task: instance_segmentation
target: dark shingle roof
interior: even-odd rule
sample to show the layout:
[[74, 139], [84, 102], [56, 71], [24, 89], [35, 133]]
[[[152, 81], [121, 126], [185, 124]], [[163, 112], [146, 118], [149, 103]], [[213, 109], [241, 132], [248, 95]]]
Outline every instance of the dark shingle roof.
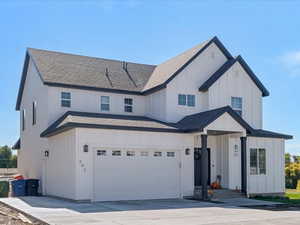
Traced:
[[191, 115], [185, 117], [177, 123], [177, 127], [188, 132], [203, 131], [203, 129], [215, 120], [226, 112], [230, 114], [237, 122], [249, 132], [253, 131], [252, 130], [251, 126], [245, 121], [229, 106], [224, 106], [226, 107], [223, 107], [207, 111]]
[[249, 134], [249, 136], [260, 137], [267, 137], [276, 138], [289, 139], [293, 139], [293, 136], [280, 133], [278, 133], [266, 130], [258, 129], [253, 130], [253, 133]]
[[45, 84], [57, 84], [74, 85], [86, 87], [123, 90], [137, 92], [142, 90], [156, 66], [152, 65], [139, 64], [135, 63], [127, 63], [127, 71], [123, 67], [123, 62], [121, 61], [90, 57], [43, 50], [33, 49], [29, 48], [28, 53], [32, 58]]
[[[19, 110], [26, 78], [28, 67], [30, 57], [37, 69], [42, 82], [46, 85], [51, 86], [72, 88], [129, 94], [140, 95], [147, 95], [166, 87], [167, 84], [171, 81], [187, 66], [200, 54], [209, 46], [213, 43], [219, 48], [230, 62], [234, 59], [217, 37], [215, 37], [198, 45], [156, 66], [136, 63], [127, 63], [126, 71], [123, 67], [123, 61], [83, 56], [30, 48], [27, 50], [16, 104], [16, 110]], [[264, 96], [268, 96], [268, 91], [264, 87], [244, 61], [238, 57], [240, 62], [244, 64], [244, 68], [253, 80], [261, 89]], [[223, 73], [218, 74], [209, 79], [209, 84], [206, 82], [200, 90], [207, 88]]]
[[19, 138], [16, 143], [12, 146], [12, 149], [19, 150], [21, 146], [20, 147], [21, 142], [20, 144], [20, 138]]
[[211, 76], [200, 86], [199, 91], [207, 91], [210, 86], [211, 86], [237, 62], [241, 63], [240, 64], [247, 73], [252, 80], [262, 92], [262, 96], [269, 96], [269, 92], [265, 87], [260, 81], [250, 68], [246, 62], [245, 62], [241, 56], [239, 56], [234, 59], [231, 59], [226, 62]]

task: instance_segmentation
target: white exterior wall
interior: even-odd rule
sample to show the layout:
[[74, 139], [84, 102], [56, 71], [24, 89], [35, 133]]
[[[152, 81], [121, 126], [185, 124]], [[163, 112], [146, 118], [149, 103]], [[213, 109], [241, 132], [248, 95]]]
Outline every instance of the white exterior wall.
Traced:
[[[267, 138], [247, 137], [247, 156], [248, 176], [247, 180], [248, 192], [249, 194], [270, 193], [281, 193], [285, 192], [285, 174], [284, 165], [285, 161], [284, 156], [285, 147], [284, 146], [284, 139]], [[250, 148], [266, 148], [266, 175], [250, 175]]]
[[262, 93], [244, 70], [241, 65], [237, 62], [221, 77], [210, 87], [208, 91], [209, 99], [209, 109], [213, 109], [221, 107], [228, 105], [231, 105], [231, 97], [242, 97], [243, 105], [243, 117], [253, 128], [260, 129], [262, 128]]
[[76, 138], [75, 129], [70, 130], [52, 137], [48, 138], [49, 142], [49, 157], [44, 157], [43, 162], [44, 166], [45, 182], [46, 185], [45, 190], [45, 195], [56, 196], [71, 199], [76, 199], [76, 169]]
[[[25, 125], [25, 129], [26, 130], [22, 131], [22, 118], [20, 118], [20, 129], [21, 145], [21, 149], [18, 153], [18, 167], [19, 173], [28, 178], [33, 178], [42, 179], [42, 152], [47, 149], [48, 143], [47, 139], [40, 138], [40, 133], [47, 127], [48, 113], [47, 97], [48, 87], [43, 85], [34, 65], [30, 59], [27, 76], [24, 88], [22, 100], [20, 108], [20, 115], [22, 115], [22, 110], [25, 109], [26, 113]], [[32, 126], [32, 106], [34, 100], [37, 103], [36, 108], [37, 106], [36, 124]]]
[[146, 97], [146, 116], [159, 120], [166, 121], [166, 89], [163, 89], [147, 96]]
[[[92, 149], [103, 148], [108, 148], [109, 149], [116, 148], [120, 150], [133, 150], [137, 151], [146, 150], [178, 150], [181, 154], [181, 191], [182, 196], [189, 196], [193, 194], [194, 186], [194, 167], [193, 154], [187, 155], [184, 154], [186, 148], [194, 149], [193, 135], [184, 134], [149, 132], [114, 130], [93, 129], [76, 128], [78, 140], [77, 145], [76, 175], [77, 193], [76, 200], [89, 199], [93, 199], [93, 153]], [[87, 154], [82, 151], [83, 144], [88, 144], [90, 150]], [[110, 176], [109, 171], [106, 171], [102, 176]], [[147, 179], [147, 177], [141, 177], [140, 182], [145, 182], [141, 179]], [[85, 173], [82, 172], [85, 168]]]
[[[193, 61], [182, 71], [167, 85], [166, 100], [166, 120], [169, 122], [176, 122], [184, 117], [184, 116], [208, 110], [208, 97], [207, 92], [203, 93], [198, 90], [201, 85], [216, 71], [225, 63], [227, 59], [216, 45], [213, 43]], [[178, 94], [191, 94], [195, 95], [195, 107], [191, 107], [178, 105]]]
[[[146, 104], [146, 100], [144, 96], [120, 94], [106, 92], [92, 91], [76, 89], [64, 88], [53, 87], [49, 87], [49, 106], [51, 107], [51, 111], [49, 113], [49, 122], [51, 123], [58, 119], [58, 117], [65, 113], [67, 111], [79, 111], [83, 112], [104, 113], [112, 114], [135, 115], [145, 115]], [[61, 107], [61, 92], [71, 92], [71, 107]], [[101, 103], [101, 96], [110, 96], [110, 111], [101, 111], [100, 105]], [[133, 112], [131, 113], [124, 112], [124, 98], [133, 98]]]

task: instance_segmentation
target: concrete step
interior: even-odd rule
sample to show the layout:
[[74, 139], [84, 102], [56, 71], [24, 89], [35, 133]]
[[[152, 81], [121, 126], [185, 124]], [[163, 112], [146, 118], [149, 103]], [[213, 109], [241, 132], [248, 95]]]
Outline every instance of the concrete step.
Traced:
[[[234, 198], [245, 198], [246, 196], [242, 193], [240, 191], [225, 189], [212, 189], [208, 188], [209, 192], [209, 198], [213, 200], [231, 199]], [[194, 198], [199, 199], [203, 198], [202, 197], [202, 187], [195, 187], [194, 190]]]
[[244, 194], [239, 191], [226, 189], [216, 189], [212, 190], [213, 194], [212, 195], [212, 199], [225, 199], [240, 198], [247, 197]]

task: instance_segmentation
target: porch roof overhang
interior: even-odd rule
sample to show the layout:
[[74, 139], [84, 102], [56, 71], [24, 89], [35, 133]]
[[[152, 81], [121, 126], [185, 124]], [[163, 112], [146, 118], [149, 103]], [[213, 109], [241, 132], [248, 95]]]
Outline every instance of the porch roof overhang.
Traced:
[[174, 125], [176, 124], [167, 123], [146, 117], [142, 116], [132, 116], [111, 114], [93, 113], [84, 112], [68, 111], [61, 117], [40, 134], [41, 137], [49, 137], [71, 129], [76, 128], [84, 128], [107, 129], [130, 130], [141, 131], [164, 132], [177, 133], [183, 132]]
[[[227, 132], [250, 132], [253, 130], [249, 124], [244, 120], [229, 106], [225, 106], [225, 107], [218, 108], [216, 109], [203, 112], [191, 115], [185, 117], [177, 123], [177, 127], [188, 132], [206, 132], [207, 130], [211, 130]], [[219, 121], [217, 120], [219, 119], [226, 114], [227, 118], [225, 119], [230, 119], [234, 121], [235, 123], [239, 125], [239, 128], [236, 128], [232, 130], [230, 129], [225, 129], [225, 127], [215, 126]]]
[[[191, 115], [185, 117], [177, 123], [169, 123], [142, 116], [134, 116], [110, 114], [68, 111], [39, 135], [42, 137], [49, 137], [74, 128], [112, 129], [140, 131], [160, 132], [177, 133], [208, 133], [208, 131], [212, 134], [213, 132], [221, 134], [230, 133], [243, 133], [243, 136], [264, 137], [291, 139], [293, 136], [273, 132], [264, 130], [258, 130], [254, 129], [240, 116], [229, 106], [219, 108]], [[226, 126], [226, 124], [230, 124], [230, 126]]]

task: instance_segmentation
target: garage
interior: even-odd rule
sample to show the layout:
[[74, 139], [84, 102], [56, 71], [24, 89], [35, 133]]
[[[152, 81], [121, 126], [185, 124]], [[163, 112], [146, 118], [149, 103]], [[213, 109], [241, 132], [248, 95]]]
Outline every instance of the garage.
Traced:
[[93, 151], [94, 166], [93, 171], [94, 176], [93, 183], [94, 201], [132, 200], [139, 199], [152, 199], [175, 198], [180, 198], [181, 194], [180, 169], [181, 165], [180, 158], [180, 152], [175, 150], [147, 150], [139, 149], [135, 150], [129, 149], [111, 149], [95, 148]]

